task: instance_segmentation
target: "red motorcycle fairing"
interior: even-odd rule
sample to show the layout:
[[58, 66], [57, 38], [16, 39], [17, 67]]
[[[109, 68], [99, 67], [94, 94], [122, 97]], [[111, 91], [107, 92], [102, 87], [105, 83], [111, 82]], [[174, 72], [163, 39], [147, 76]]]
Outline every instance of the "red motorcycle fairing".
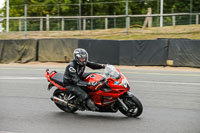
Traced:
[[124, 94], [125, 92], [129, 91], [130, 88], [122, 85], [122, 82], [125, 77], [120, 73], [121, 75], [119, 79], [115, 79], [110, 77], [105, 80], [102, 83], [101, 80], [105, 79], [103, 75], [94, 73], [92, 74], [91, 74], [87, 77], [86, 77], [84, 81], [88, 82], [92, 82], [96, 81], [101, 83], [96, 87], [89, 87], [90, 90], [89, 95], [93, 100], [95, 103], [96, 104], [102, 106], [106, 106], [111, 104], [117, 100], [117, 98]]

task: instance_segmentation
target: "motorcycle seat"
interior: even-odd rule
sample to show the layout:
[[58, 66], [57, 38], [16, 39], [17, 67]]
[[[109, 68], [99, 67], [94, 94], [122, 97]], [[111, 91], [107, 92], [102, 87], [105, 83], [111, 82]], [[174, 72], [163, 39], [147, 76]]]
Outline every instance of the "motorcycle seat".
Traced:
[[56, 73], [53, 77], [52, 79], [51, 77], [51, 80], [58, 84], [63, 86], [64, 84], [63, 82], [63, 78], [64, 74], [60, 73]]

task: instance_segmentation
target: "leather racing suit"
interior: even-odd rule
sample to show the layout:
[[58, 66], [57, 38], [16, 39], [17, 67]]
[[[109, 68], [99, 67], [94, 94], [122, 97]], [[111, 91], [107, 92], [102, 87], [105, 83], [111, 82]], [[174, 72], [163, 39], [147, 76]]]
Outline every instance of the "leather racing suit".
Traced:
[[105, 68], [105, 66], [100, 64], [95, 63], [88, 61], [87, 61], [86, 65], [81, 65], [77, 64], [75, 60], [72, 60], [66, 68], [65, 70], [64, 77], [63, 82], [64, 80], [64, 85], [71, 93], [75, 95], [79, 98], [80, 102], [82, 102], [87, 99], [88, 99], [88, 94], [80, 87], [88, 87], [88, 82], [83, 81], [83, 75], [87, 73], [84, 73], [84, 71], [86, 66], [92, 69], [101, 69]]

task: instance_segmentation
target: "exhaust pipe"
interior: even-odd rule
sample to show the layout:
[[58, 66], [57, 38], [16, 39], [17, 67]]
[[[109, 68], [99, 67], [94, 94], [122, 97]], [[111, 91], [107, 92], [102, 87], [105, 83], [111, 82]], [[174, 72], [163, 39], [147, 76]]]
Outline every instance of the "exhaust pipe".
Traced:
[[57, 103], [64, 106], [77, 107], [73, 104], [71, 104], [62, 99], [58, 98], [59, 97], [52, 96], [51, 99], [53, 101], [56, 103]]

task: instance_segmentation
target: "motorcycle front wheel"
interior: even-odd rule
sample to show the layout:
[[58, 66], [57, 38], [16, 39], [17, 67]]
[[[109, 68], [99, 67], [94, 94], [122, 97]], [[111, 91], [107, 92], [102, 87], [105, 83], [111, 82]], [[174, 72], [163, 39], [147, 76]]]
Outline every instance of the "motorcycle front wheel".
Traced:
[[[77, 111], [79, 109], [75, 107], [64, 106], [54, 102], [58, 108], [64, 111], [64, 112], [73, 113]], [[68, 98], [68, 93], [65, 91], [58, 89], [56, 89], [53, 94], [53, 96], [57, 97], [64, 100], [67, 96]], [[72, 100], [71, 102], [73, 102]]]
[[137, 97], [133, 96], [131, 97], [124, 97], [121, 99], [128, 108], [128, 110], [123, 107], [122, 104], [119, 108], [119, 111], [123, 114], [129, 117], [135, 117], [135, 118], [141, 115], [143, 111], [143, 107], [141, 103]]

